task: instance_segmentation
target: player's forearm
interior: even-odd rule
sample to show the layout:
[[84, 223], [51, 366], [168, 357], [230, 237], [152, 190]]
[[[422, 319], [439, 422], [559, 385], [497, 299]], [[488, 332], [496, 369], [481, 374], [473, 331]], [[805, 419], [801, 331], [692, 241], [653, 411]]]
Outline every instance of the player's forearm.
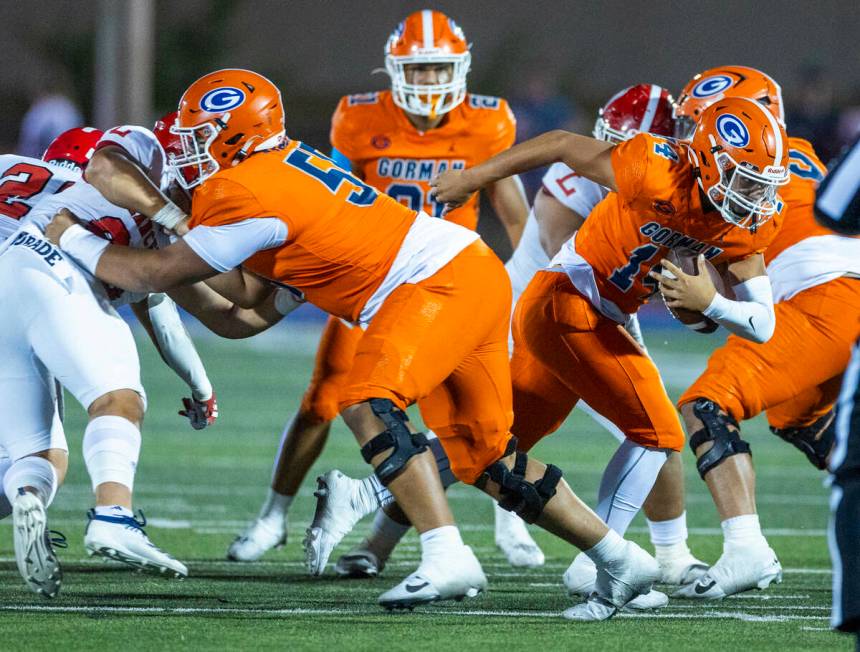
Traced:
[[215, 334], [228, 339], [244, 339], [255, 335], [266, 330], [281, 320], [284, 316], [275, 308], [275, 297], [274, 293], [255, 307], [248, 309], [239, 307], [215, 292], [205, 284], [199, 283], [191, 286], [176, 289], [170, 292], [171, 297]]
[[213, 388], [195, 346], [181, 320], [175, 305], [169, 297], [162, 293], [148, 295], [147, 301], [147, 314], [150, 321], [155, 344], [165, 362], [191, 389], [193, 398], [199, 401], [205, 401], [212, 397]]
[[151, 218], [168, 203], [167, 199], [136, 163], [127, 157], [119, 147], [107, 147], [97, 151], [86, 169], [86, 181], [95, 187], [109, 202], [135, 213], [139, 213]]
[[522, 184], [518, 177], [513, 176], [488, 186], [487, 191], [489, 199], [497, 216], [504, 227], [511, 242], [512, 247], [516, 248], [522, 236], [529, 209], [528, 204]]
[[562, 160], [563, 150], [570, 137], [574, 135], [562, 130], [553, 130], [514, 146], [474, 167], [466, 169], [464, 173], [475, 190], [485, 187], [502, 179]]
[[751, 278], [732, 287], [737, 299], [733, 301], [717, 293], [708, 307], [702, 313], [739, 337], [758, 343], [767, 342], [773, 334], [776, 322], [771, 285], [767, 275]]

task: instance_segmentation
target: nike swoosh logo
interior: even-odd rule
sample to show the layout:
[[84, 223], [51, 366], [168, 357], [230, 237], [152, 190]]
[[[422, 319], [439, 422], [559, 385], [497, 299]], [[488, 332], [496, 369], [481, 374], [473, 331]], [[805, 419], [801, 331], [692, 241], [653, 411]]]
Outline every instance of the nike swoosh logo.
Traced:
[[749, 320], [749, 324], [751, 328], [754, 328], [753, 319], [753, 317], [750, 317]]
[[425, 582], [418, 585], [406, 585], [405, 588], [407, 592], [411, 593], [415, 593], [420, 590], [428, 586], [430, 582]]
[[701, 595], [707, 592], [716, 585], [716, 581], [712, 580], [708, 585], [703, 585], [699, 583], [695, 584], [694, 590], [696, 594]]

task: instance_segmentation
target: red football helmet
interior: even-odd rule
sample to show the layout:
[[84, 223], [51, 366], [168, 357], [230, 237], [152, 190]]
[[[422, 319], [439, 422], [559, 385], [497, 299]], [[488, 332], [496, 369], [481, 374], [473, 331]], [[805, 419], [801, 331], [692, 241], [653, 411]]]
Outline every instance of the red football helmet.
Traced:
[[787, 137], [785, 129], [767, 108], [755, 100], [744, 98], [726, 98], [713, 104], [702, 112], [688, 149], [689, 160], [697, 169], [699, 185], [727, 222], [753, 230], [777, 213], [779, 202], [776, 188], [789, 182]]
[[169, 161], [174, 157], [182, 155], [182, 148], [179, 136], [171, 131], [176, 122], [178, 115], [178, 111], [173, 111], [166, 114], [157, 120], [153, 128], [153, 132], [167, 155]]
[[[421, 10], [413, 13], [400, 23], [389, 38], [385, 48], [385, 65], [392, 82], [392, 97], [395, 104], [403, 110], [416, 115], [434, 117], [447, 113], [463, 102], [466, 94], [466, 77], [470, 69], [471, 57], [468, 43], [461, 28], [451, 19], [441, 12], [432, 10]], [[412, 83], [407, 77], [407, 65], [450, 64], [450, 73], [446, 72], [434, 84]]]
[[284, 111], [280, 91], [270, 80], [259, 74], [245, 69], [226, 69], [207, 74], [190, 85], [180, 100], [177, 119], [170, 131], [180, 138], [182, 152], [171, 161], [174, 168], [182, 173], [176, 176], [180, 184], [187, 190], [201, 183], [221, 169], [234, 166], [256, 151], [274, 148], [282, 144], [285, 138]]
[[640, 84], [622, 90], [612, 97], [599, 111], [593, 133], [595, 138], [615, 144], [621, 143], [640, 132], [645, 132], [663, 136], [673, 136], [674, 122], [672, 114], [673, 100], [667, 90], [655, 84]]
[[80, 127], [67, 130], [54, 139], [42, 155], [43, 161], [80, 171], [84, 170], [95, 152], [96, 145], [103, 135], [103, 131], [90, 127]]
[[691, 140], [697, 122], [703, 111], [717, 101], [731, 97], [744, 97], [757, 101], [768, 109], [780, 123], [784, 125], [784, 113], [781, 88], [775, 80], [760, 70], [743, 66], [723, 66], [704, 71], [694, 76], [682, 90], [675, 107], [676, 129], [676, 138], [683, 140]]

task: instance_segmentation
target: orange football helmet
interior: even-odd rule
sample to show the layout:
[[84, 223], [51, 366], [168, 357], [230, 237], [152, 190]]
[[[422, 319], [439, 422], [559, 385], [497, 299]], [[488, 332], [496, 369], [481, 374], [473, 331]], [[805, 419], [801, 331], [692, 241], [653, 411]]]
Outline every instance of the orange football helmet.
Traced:
[[785, 125], [781, 86], [769, 76], [758, 69], [742, 66], [724, 66], [707, 70], [694, 76], [683, 89], [675, 106], [676, 130], [675, 135], [678, 139], [687, 140], [691, 138], [697, 122], [703, 111], [717, 101], [731, 97], [742, 97], [757, 101], [767, 108], [781, 124]]
[[170, 130], [180, 138], [182, 154], [172, 159], [173, 167], [182, 173], [176, 176], [186, 191], [201, 183], [214, 174], [222, 167], [233, 167], [255, 151], [273, 148], [281, 145], [285, 137], [284, 112], [280, 91], [269, 79], [252, 71], [240, 69], [224, 69], [205, 75], [190, 85], [180, 100], [176, 122]]
[[616, 94], [600, 109], [593, 132], [594, 138], [615, 144], [620, 143], [641, 132], [646, 132], [662, 136], [672, 136], [674, 122], [672, 113], [673, 101], [667, 90], [652, 84], [640, 84], [622, 90]]
[[[413, 13], [400, 23], [389, 38], [385, 48], [385, 65], [392, 82], [392, 97], [396, 105], [405, 111], [419, 115], [433, 117], [447, 113], [463, 102], [466, 94], [466, 77], [470, 69], [471, 57], [468, 44], [461, 28], [451, 19], [441, 12], [432, 10], [421, 10]], [[411, 83], [407, 78], [407, 66], [417, 64], [450, 64], [452, 68], [449, 78], [430, 84]]]
[[779, 123], [770, 111], [756, 101], [745, 98], [726, 98], [711, 105], [701, 115], [688, 150], [690, 161], [697, 168], [699, 185], [727, 222], [753, 231], [777, 212], [780, 201], [776, 189], [789, 181], [787, 137], [784, 126]]

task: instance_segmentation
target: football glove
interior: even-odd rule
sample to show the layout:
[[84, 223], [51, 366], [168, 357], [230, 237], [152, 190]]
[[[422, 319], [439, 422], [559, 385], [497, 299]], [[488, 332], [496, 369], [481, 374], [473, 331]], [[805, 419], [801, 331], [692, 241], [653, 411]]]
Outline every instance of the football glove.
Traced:
[[188, 419], [192, 427], [196, 430], [201, 430], [213, 424], [218, 417], [218, 407], [215, 393], [213, 392], [212, 396], [206, 400], [198, 400], [194, 398], [183, 397], [182, 402], [185, 410], [180, 410], [178, 414]]

